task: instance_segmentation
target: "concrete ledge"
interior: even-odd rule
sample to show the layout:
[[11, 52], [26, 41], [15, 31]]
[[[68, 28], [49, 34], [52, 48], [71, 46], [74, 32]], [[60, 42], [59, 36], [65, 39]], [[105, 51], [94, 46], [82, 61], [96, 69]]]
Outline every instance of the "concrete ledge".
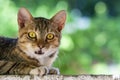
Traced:
[[42, 77], [38, 76], [34, 76], [30, 75], [32, 76], [28, 75], [0, 75], [0, 80], [120, 80], [119, 75], [113, 75], [115, 76], [111, 75], [72, 75], [74, 76], [68, 75], [63, 75], [65, 76], [61, 75], [49, 75]]

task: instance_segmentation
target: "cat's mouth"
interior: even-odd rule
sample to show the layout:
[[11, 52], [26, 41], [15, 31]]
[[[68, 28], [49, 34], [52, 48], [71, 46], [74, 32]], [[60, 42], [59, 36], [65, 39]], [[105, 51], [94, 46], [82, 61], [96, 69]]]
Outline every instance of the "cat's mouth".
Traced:
[[41, 51], [43, 50], [38, 50], [40, 51], [35, 51], [35, 54], [43, 55], [45, 53]]

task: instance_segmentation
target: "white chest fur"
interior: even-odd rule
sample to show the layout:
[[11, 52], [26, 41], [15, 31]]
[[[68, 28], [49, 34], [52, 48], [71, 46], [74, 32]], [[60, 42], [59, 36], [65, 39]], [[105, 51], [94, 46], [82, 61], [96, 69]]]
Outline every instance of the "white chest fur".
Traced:
[[45, 57], [43, 57], [38, 59], [40, 63], [40, 65], [49, 66], [51, 66], [57, 57], [57, 54], [59, 53], [55, 53], [54, 56], [50, 57], [51, 56]]

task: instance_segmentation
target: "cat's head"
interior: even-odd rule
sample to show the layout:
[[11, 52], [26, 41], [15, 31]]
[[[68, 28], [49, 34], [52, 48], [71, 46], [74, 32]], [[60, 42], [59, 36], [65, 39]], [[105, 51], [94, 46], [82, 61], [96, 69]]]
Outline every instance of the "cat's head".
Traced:
[[33, 58], [40, 58], [44, 56], [51, 56], [55, 54], [58, 50], [59, 45], [60, 43], [61, 35], [61, 31], [63, 28], [65, 23], [66, 17], [66, 12], [63, 10], [60, 11], [50, 19], [48, 19], [40, 17], [34, 18], [27, 9], [23, 8], [21, 8], [18, 13], [18, 21], [19, 29], [18, 42], [19, 46], [21, 49], [23, 51], [29, 56]]

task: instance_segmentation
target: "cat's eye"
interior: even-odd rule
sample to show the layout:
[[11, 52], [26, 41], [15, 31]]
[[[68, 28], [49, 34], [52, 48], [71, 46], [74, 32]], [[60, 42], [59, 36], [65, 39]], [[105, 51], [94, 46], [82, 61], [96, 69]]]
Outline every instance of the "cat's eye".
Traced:
[[36, 36], [35, 32], [29, 32], [28, 34], [29, 38], [33, 38], [32, 39], [36, 38]]
[[48, 33], [46, 37], [48, 40], [52, 40], [54, 38], [54, 34], [50, 33], [49, 34]]

